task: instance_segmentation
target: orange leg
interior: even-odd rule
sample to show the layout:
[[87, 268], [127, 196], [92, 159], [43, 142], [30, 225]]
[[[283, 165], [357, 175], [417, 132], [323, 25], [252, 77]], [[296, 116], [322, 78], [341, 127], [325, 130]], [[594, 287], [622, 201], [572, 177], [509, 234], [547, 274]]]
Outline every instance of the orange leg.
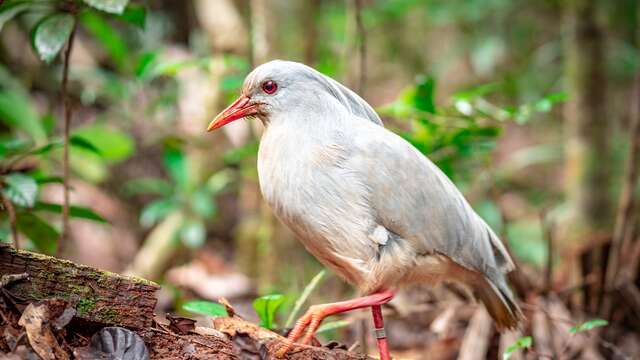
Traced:
[[[305, 314], [298, 320], [286, 339], [286, 344], [276, 354], [277, 357], [283, 357], [292, 347], [295, 341], [301, 336], [305, 329], [307, 330], [301, 342], [303, 344], [309, 343], [324, 318], [336, 314], [366, 307], [371, 307], [379, 310], [379, 306], [388, 302], [393, 298], [394, 293], [390, 291], [383, 291], [378, 293], [371, 295], [350, 300], [333, 303], [316, 305], [311, 306]], [[374, 323], [377, 328], [382, 326], [382, 318], [380, 313], [378, 322], [376, 310], [374, 310]], [[383, 359], [389, 359], [388, 354], [388, 350], [386, 350], [386, 358]], [[383, 347], [386, 349], [386, 339]]]

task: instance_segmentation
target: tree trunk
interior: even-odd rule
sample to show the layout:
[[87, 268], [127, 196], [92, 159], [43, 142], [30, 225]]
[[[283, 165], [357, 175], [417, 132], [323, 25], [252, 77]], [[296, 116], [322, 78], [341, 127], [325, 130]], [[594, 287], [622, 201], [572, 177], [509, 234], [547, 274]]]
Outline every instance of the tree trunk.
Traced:
[[[610, 134], [606, 108], [606, 74], [604, 32], [597, 18], [597, 2], [590, 0], [572, 0], [567, 2], [567, 6], [566, 70], [566, 86], [570, 98], [565, 108], [565, 145], [565, 180], [569, 218], [563, 229], [564, 245], [574, 245], [595, 238], [596, 233], [604, 231], [610, 226], [612, 205], [609, 191], [610, 161], [608, 141]], [[602, 261], [603, 257], [600, 251], [593, 251], [590, 263], [591, 275], [597, 279], [587, 305], [594, 311], [597, 307], [603, 275]]]
[[604, 33], [596, 18], [596, 2], [589, 0], [573, 0], [568, 3], [568, 36], [566, 43], [566, 79], [570, 100], [566, 105], [566, 122], [565, 126], [566, 142], [566, 185], [567, 199], [571, 213], [571, 237], [580, 238], [594, 231], [601, 230], [610, 225], [611, 213], [611, 198], [609, 194], [609, 150], [608, 143], [610, 122], [606, 112], [606, 82], [604, 50]]

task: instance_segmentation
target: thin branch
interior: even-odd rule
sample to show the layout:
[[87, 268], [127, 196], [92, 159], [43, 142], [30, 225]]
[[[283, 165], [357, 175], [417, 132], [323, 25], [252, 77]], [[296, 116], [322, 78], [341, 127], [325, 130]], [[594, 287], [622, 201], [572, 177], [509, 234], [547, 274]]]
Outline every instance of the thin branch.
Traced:
[[63, 210], [62, 214], [63, 220], [63, 230], [58, 244], [57, 255], [60, 256], [63, 252], [64, 246], [69, 236], [70, 229], [69, 222], [69, 215], [70, 201], [69, 197], [70, 185], [69, 156], [69, 147], [71, 120], [72, 113], [71, 102], [68, 92], [68, 78], [70, 58], [77, 27], [77, 20], [74, 16], [74, 25], [68, 41], [64, 56], [62, 87], [62, 95], [64, 107], [64, 138], [63, 161], [63, 185], [64, 191]]
[[8, 216], [11, 232], [13, 243], [15, 249], [20, 249], [19, 235], [17, 230], [17, 226], [15, 209], [13, 205], [9, 199], [5, 197], [1, 192], [0, 195], [0, 199], [4, 208], [6, 209]]

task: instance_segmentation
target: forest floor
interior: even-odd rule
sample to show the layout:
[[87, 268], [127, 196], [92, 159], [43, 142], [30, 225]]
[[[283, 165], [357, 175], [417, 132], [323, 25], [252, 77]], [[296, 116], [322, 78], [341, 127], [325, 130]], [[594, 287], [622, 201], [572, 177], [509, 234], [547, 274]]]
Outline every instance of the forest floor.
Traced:
[[[232, 306], [226, 302], [228, 317], [214, 318], [209, 326], [197, 326], [195, 320], [171, 315], [159, 316], [154, 313], [158, 285], [145, 280], [116, 274], [62, 260], [0, 245], [0, 350], [7, 359], [117, 359], [117, 354], [123, 359], [273, 359], [276, 351], [282, 346], [284, 337], [260, 327], [238, 316]], [[392, 321], [387, 321], [387, 332], [395, 359], [494, 359], [499, 358], [524, 359], [544, 358], [563, 359], [635, 359], [640, 355], [640, 334], [631, 331], [624, 320], [614, 324], [590, 321], [583, 314], [570, 310], [565, 300], [554, 294], [530, 294], [521, 305], [528, 322], [519, 330], [500, 333], [495, 330], [491, 319], [484, 308], [456, 294], [455, 288], [442, 300], [416, 308], [397, 306], [386, 307], [385, 312]], [[367, 346], [350, 351], [335, 342], [322, 346], [316, 341], [317, 346], [296, 346], [286, 355], [287, 359], [368, 359], [359, 350], [375, 354], [375, 347]]]

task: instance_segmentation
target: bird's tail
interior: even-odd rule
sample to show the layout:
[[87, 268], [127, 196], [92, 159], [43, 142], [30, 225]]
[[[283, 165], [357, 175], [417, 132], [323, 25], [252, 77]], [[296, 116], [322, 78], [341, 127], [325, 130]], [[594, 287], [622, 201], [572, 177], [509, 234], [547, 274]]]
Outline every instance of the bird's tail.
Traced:
[[512, 294], [505, 281], [500, 281], [500, 284], [496, 284], [482, 275], [482, 281], [478, 281], [473, 287], [474, 287], [476, 297], [483, 303], [491, 316], [494, 320], [499, 330], [510, 329], [515, 329], [524, 316], [516, 303]]

